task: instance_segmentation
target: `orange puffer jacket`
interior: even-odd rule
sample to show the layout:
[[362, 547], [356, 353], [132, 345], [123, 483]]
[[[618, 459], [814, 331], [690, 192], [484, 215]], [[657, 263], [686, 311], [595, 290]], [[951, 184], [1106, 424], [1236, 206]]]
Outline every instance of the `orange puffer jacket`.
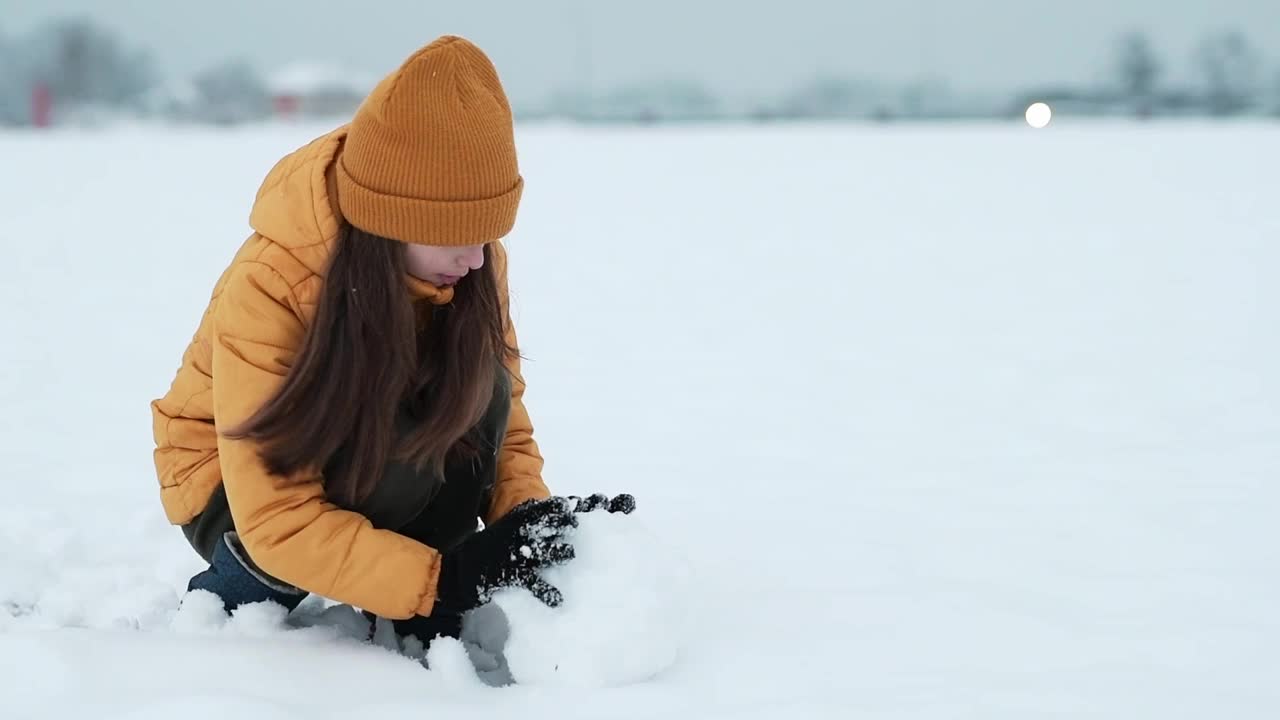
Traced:
[[[346, 135], [345, 126], [315, 140], [277, 162], [261, 186], [249, 219], [253, 232], [213, 287], [212, 298], [166, 395], [151, 402], [156, 447], [154, 457], [163, 508], [170, 523], [184, 525], [201, 512], [221, 483], [224, 487], [235, 526], [250, 558], [268, 574], [302, 589], [391, 618], [429, 615], [435, 599], [440, 553], [430, 547], [391, 531], [374, 528], [365, 516], [340, 508], [326, 499], [322, 477], [308, 472], [285, 478], [266, 471], [253, 440], [226, 440], [216, 430], [241, 423], [267, 401], [281, 384], [313, 318], [323, 282], [323, 273], [342, 224], [336, 200], [333, 167]], [[550, 496], [541, 478], [543, 463], [522, 398], [525, 386], [517, 359], [509, 365], [512, 376], [512, 408], [486, 524], [527, 499]], [[439, 304], [450, 301], [452, 291], [408, 278], [414, 300]], [[496, 241], [493, 256], [504, 312], [509, 314], [505, 249]], [[516, 345], [513, 329], [507, 340]]]

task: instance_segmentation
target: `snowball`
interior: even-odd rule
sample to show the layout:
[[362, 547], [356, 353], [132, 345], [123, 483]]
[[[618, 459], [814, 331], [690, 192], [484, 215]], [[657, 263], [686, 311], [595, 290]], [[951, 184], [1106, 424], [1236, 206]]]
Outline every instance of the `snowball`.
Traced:
[[475, 667], [466, 647], [458, 640], [448, 637], [439, 637], [431, 643], [425, 655], [424, 663], [429, 669], [434, 679], [444, 687], [460, 689], [473, 689], [483, 687], [478, 671]]
[[647, 680], [675, 664], [686, 632], [687, 619], [684, 604], [689, 573], [685, 561], [645, 527], [639, 516], [594, 512], [579, 514], [579, 526], [566, 535], [575, 544], [576, 560], [543, 572], [544, 578], [563, 592], [565, 600], [559, 608], [548, 608], [526, 590], [507, 588], [495, 594], [492, 602], [505, 613], [510, 632], [504, 655], [515, 683], [599, 687], [617, 686]]
[[286, 617], [289, 611], [283, 606], [274, 602], [257, 602], [242, 605], [232, 610], [231, 617], [226, 626], [227, 630], [246, 637], [265, 637], [278, 634], [286, 630]]
[[215, 632], [221, 629], [228, 619], [223, 602], [216, 594], [202, 589], [197, 589], [185, 594], [171, 622], [171, 626], [174, 631], [183, 634], [203, 634]]

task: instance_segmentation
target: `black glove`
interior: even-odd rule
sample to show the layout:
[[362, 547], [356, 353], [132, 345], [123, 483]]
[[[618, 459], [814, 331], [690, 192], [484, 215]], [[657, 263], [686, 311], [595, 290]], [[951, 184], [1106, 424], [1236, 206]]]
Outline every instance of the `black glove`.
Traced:
[[611, 499], [606, 495], [601, 493], [596, 493], [584, 499], [576, 496], [569, 496], [574, 512], [583, 513], [590, 512], [600, 509], [604, 509], [611, 513], [629, 514], [635, 510], [636, 502], [632, 495], [623, 493], [616, 496]]
[[495, 590], [505, 587], [524, 587], [550, 607], [557, 607], [564, 601], [561, 592], [540, 577], [539, 570], [572, 560], [575, 555], [573, 546], [564, 539], [565, 532], [579, 523], [562, 497], [522, 503], [492, 525], [476, 533], [442, 556], [438, 585], [436, 608], [443, 612], [462, 613], [486, 603]]

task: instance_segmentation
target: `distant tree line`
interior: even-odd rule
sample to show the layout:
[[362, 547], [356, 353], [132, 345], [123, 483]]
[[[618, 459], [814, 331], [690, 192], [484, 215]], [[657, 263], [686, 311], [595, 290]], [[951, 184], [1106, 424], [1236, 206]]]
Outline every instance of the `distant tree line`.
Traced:
[[[1138, 117], [1280, 115], [1280, 74], [1241, 31], [1227, 30], [1208, 33], [1189, 59], [1192, 78], [1181, 83], [1171, 80], [1171, 63], [1160, 56], [1147, 35], [1137, 30], [1119, 35], [1110, 58], [1100, 59], [1106, 80], [1093, 85], [1029, 87], [992, 97], [977, 97], [954, 93], [942, 78], [931, 77], [901, 86], [838, 75], [818, 76], [775, 98], [723, 98], [702, 85], [683, 79], [660, 79], [646, 84], [592, 91], [576, 87], [516, 110], [526, 118], [557, 117], [593, 122], [653, 123], [674, 121], [779, 120], [812, 118], [893, 120], [956, 117], [1006, 117], [1021, 112], [1031, 101], [1049, 101], [1057, 112], [1090, 115], [1124, 115]], [[204, 123], [231, 124], [266, 119], [286, 107], [251, 64], [234, 59], [209, 67], [178, 83], [162, 82], [153, 59], [107, 28], [86, 18], [57, 19], [21, 37], [0, 37], [0, 125], [24, 125], [36, 122], [42, 110], [53, 123], [74, 124], [114, 115], [145, 116]], [[351, 96], [330, 92], [316, 106], [338, 114], [352, 103]]]
[[82, 17], [55, 20], [21, 37], [0, 37], [0, 124], [19, 125], [32, 124], [38, 103], [48, 102], [54, 120], [60, 123], [89, 123], [102, 116], [124, 115], [169, 117], [216, 123], [242, 122], [266, 118], [272, 113], [271, 99], [260, 76], [246, 63], [232, 60], [199, 72], [179, 89], [162, 84], [153, 59], [144, 51], [129, 46], [122, 38], [104, 26]]
[[1200, 91], [1192, 92], [1161, 83], [1165, 67], [1146, 35], [1140, 32], [1130, 32], [1119, 39], [1117, 55], [1117, 84], [1121, 99], [1127, 100], [1135, 113], [1144, 116], [1160, 114], [1161, 110], [1192, 103], [1209, 116], [1228, 116], [1256, 112], [1280, 114], [1280, 70], [1268, 78], [1264, 59], [1240, 31], [1222, 31], [1206, 36], [1192, 57]]
[[48, 94], [50, 102], [57, 106], [133, 107], [156, 81], [151, 61], [145, 54], [125, 47], [115, 35], [87, 20], [68, 19], [54, 22], [20, 38], [0, 38], [0, 122], [20, 124], [30, 121], [32, 99], [38, 88]]

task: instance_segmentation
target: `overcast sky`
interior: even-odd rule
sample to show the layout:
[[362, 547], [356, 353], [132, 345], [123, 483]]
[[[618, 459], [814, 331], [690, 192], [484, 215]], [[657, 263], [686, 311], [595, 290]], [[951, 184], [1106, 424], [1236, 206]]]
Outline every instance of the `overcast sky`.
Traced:
[[180, 78], [229, 57], [243, 57], [267, 73], [295, 61], [329, 61], [382, 76], [415, 49], [441, 34], [462, 34], [480, 44], [493, 58], [513, 100], [532, 102], [559, 88], [589, 84], [597, 90], [658, 77], [684, 77], [704, 82], [721, 94], [772, 94], [824, 72], [867, 76], [897, 82], [928, 73], [942, 75], [960, 90], [1006, 90], [1029, 84], [1092, 80], [1102, 77], [1116, 33], [1127, 28], [1147, 29], [1168, 63], [1171, 77], [1188, 77], [1194, 45], [1208, 31], [1233, 27], [1245, 30], [1267, 59], [1268, 77], [1280, 77], [1280, 0], [786, 0], [382, 0], [213, 0], [201, 3], [164, 0], [0, 0], [0, 33], [15, 35], [55, 16], [87, 13], [151, 52], [167, 76]]

